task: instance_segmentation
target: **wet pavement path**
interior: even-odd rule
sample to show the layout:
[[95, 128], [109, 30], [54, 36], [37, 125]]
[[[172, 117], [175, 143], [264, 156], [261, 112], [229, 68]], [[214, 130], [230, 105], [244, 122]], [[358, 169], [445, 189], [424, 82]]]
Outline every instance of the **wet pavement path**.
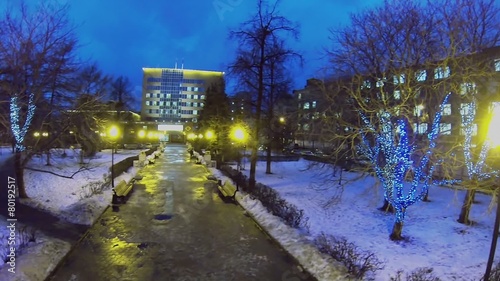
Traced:
[[268, 238], [237, 205], [223, 202], [218, 195], [216, 186], [206, 178], [209, 174], [206, 168], [190, 161], [184, 145], [168, 145], [164, 154], [157, 159], [155, 164], [145, 167], [141, 172], [143, 179], [137, 182], [129, 199], [117, 212], [109, 208], [49, 280], [65, 281], [88, 280], [166, 280], [170, 281], [187, 280], [259, 280], [288, 281], [313, 280], [298, 271], [292, 259]]

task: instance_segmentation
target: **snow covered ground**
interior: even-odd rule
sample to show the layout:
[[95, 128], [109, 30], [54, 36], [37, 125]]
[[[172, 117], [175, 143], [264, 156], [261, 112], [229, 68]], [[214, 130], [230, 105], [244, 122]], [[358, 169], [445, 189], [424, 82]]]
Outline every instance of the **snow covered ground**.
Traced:
[[[420, 202], [408, 208], [403, 234], [407, 239], [399, 242], [389, 241], [389, 234], [392, 229], [394, 216], [377, 210], [384, 202], [381, 188], [372, 177], [362, 179], [348, 185], [339, 190], [338, 182], [327, 181], [322, 174], [328, 170], [318, 167], [308, 169], [308, 161], [302, 160], [295, 162], [280, 162], [272, 163], [272, 175], [265, 174], [265, 162], [258, 162], [256, 177], [257, 181], [276, 189], [286, 200], [304, 211], [309, 220], [310, 233], [305, 237], [311, 241], [321, 233], [329, 234], [338, 237], [345, 237], [363, 250], [372, 252], [381, 260], [385, 262], [385, 269], [376, 272], [375, 281], [385, 281], [396, 275], [398, 269], [408, 273], [418, 268], [426, 267], [434, 268], [434, 274], [442, 280], [479, 280], [484, 274], [492, 237], [496, 204], [491, 202], [491, 196], [477, 194], [470, 216], [475, 225], [470, 226], [462, 225], [456, 221], [460, 212], [461, 204], [465, 193], [444, 187], [432, 186], [430, 190], [430, 202]], [[264, 224], [270, 224], [271, 216], [257, 213], [266, 211], [262, 208], [255, 211]], [[290, 237], [277, 233], [277, 239], [289, 244]], [[328, 205], [331, 198], [341, 194], [341, 199]], [[344, 173], [344, 177], [354, 177], [349, 173]], [[242, 202], [252, 208], [249, 202]], [[313, 271], [322, 269], [316, 266]], [[248, 175], [248, 169], [243, 171]], [[496, 256], [500, 255], [498, 248]]]
[[[409, 272], [420, 267], [433, 267], [436, 275], [443, 280], [479, 280], [484, 273], [490, 247], [494, 217], [494, 204], [490, 204], [491, 197], [479, 194], [476, 199], [478, 203], [473, 205], [471, 218], [475, 223], [472, 227], [456, 223], [464, 193], [441, 187], [432, 187], [430, 191], [431, 202], [418, 204], [408, 209], [403, 235], [409, 239], [403, 242], [393, 242], [388, 239], [394, 216], [377, 211], [382, 202], [382, 192], [371, 177], [343, 187], [341, 201], [325, 206], [331, 197], [339, 194], [337, 183], [325, 181], [320, 175], [322, 169], [307, 170], [308, 161], [302, 160], [296, 162], [273, 162], [271, 175], [265, 175], [265, 162], [259, 162], [257, 168], [257, 181], [275, 188], [286, 199], [304, 211], [309, 220], [310, 233], [305, 235], [284, 225], [275, 217], [267, 213], [260, 203], [242, 194], [237, 195], [240, 203], [307, 268], [322, 280], [335, 280], [332, 266], [325, 264], [325, 259], [307, 242], [322, 233], [343, 236], [364, 250], [374, 252], [377, 257], [385, 262], [385, 268], [376, 274], [375, 281], [386, 281], [400, 269]], [[81, 200], [88, 192], [81, 188], [91, 182], [103, 180], [103, 175], [108, 173], [111, 151], [102, 151], [93, 159], [88, 159], [88, 169], [76, 174], [72, 179], [68, 179], [26, 170], [27, 193], [33, 198], [22, 202], [44, 209], [76, 223], [91, 224], [111, 201], [111, 190], [106, 188], [103, 193]], [[71, 247], [64, 241], [39, 235], [36, 242], [24, 251], [18, 265], [25, 273], [19, 280], [40, 280], [35, 277], [44, 276]], [[66, 159], [55, 156], [50, 167], [45, 166], [44, 159], [34, 158], [30, 164], [33, 168], [48, 169], [59, 174], [70, 175], [79, 169], [77, 153], [68, 150]], [[120, 151], [115, 156], [116, 162], [139, 152], [137, 151]], [[132, 167], [127, 173], [120, 175], [115, 181], [131, 179], [137, 171]], [[6, 236], [5, 225], [0, 225], [0, 237], [3, 242]], [[0, 270], [0, 280], [8, 274], [4, 265]], [[218, 170], [210, 168], [219, 179], [223, 177]], [[9, 151], [2, 150], [0, 161], [5, 158]], [[0, 224], [5, 224], [6, 220], [2, 218]]]

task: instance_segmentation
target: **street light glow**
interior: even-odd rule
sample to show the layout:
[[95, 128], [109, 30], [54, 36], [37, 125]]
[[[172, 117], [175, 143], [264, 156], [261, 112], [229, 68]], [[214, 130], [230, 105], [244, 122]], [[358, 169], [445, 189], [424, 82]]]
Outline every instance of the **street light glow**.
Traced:
[[140, 130], [138, 133], [138, 137], [140, 138], [144, 138], [146, 136], [146, 132], [144, 130]]
[[212, 139], [214, 137], [214, 133], [213, 132], [209, 130], [209, 131], [206, 132], [205, 137], [208, 139]]
[[235, 140], [239, 141], [243, 141], [245, 138], [245, 133], [243, 129], [239, 127], [237, 127], [233, 129], [233, 131], [232, 135]]
[[114, 126], [111, 126], [108, 132], [109, 137], [113, 139], [117, 138], [119, 134], [119, 131], [117, 126], [113, 125]]

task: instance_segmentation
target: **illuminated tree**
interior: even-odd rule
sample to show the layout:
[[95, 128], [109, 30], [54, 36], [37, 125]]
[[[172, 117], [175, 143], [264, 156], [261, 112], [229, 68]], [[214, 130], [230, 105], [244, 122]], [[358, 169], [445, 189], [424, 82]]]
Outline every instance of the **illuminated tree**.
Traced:
[[[466, 170], [466, 177], [460, 184], [467, 189], [459, 217], [457, 221], [464, 224], [470, 224], [469, 216], [476, 192], [479, 190], [487, 192], [494, 186], [493, 181], [497, 180], [498, 171], [496, 171], [487, 165], [487, 158], [491, 147], [489, 141], [484, 139], [484, 134], [476, 137], [476, 142], [473, 142], [475, 128], [477, 129], [477, 122], [486, 121], [481, 118], [476, 118], [478, 108], [489, 108], [486, 104], [479, 106], [476, 98], [472, 96], [469, 103], [464, 103], [461, 109], [461, 116], [464, 139], [462, 151]], [[483, 110], [488, 116], [492, 115], [493, 110]], [[481, 146], [474, 149], [476, 143], [482, 144]], [[497, 122], [500, 120], [493, 120], [489, 122]], [[494, 129], [490, 127], [489, 131]]]
[[[406, 211], [408, 207], [422, 200], [427, 193], [433, 173], [433, 168], [427, 169], [435, 146], [444, 105], [448, 100], [448, 95], [443, 101], [440, 108], [434, 119], [432, 128], [428, 136], [429, 145], [419, 162], [414, 160], [416, 146], [411, 143], [409, 134], [412, 129], [408, 119], [396, 116], [392, 116], [390, 112], [382, 110], [370, 118], [360, 111], [360, 116], [363, 123], [360, 132], [362, 142], [358, 145], [359, 152], [370, 160], [376, 176], [381, 183], [384, 191], [384, 197], [395, 210], [395, 223], [390, 238], [394, 240], [400, 240]], [[407, 183], [408, 174], [412, 179]]]

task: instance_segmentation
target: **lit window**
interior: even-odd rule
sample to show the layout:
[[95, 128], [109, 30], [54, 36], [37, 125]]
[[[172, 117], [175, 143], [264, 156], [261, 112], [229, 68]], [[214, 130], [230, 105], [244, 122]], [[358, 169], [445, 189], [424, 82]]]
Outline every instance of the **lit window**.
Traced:
[[466, 116], [475, 115], [475, 110], [474, 103], [462, 103], [460, 107], [460, 113], [462, 116]]
[[312, 108], [316, 108], [316, 101], [313, 101], [312, 104]]
[[150, 98], [151, 96], [151, 94], [150, 93], [146, 93], [146, 98]]
[[500, 59], [495, 59], [494, 61], [494, 65], [495, 71], [500, 72]]
[[446, 135], [450, 135], [451, 133], [451, 124], [449, 123], [441, 123], [439, 127], [440, 127], [439, 130], [441, 134]]
[[151, 105], [150, 104], [150, 101], [146, 101], [145, 104], [147, 106]]
[[302, 94], [300, 92], [298, 95], [298, 100], [301, 100], [302, 96]]
[[399, 100], [401, 99], [401, 91], [399, 90], [394, 90], [393, 97], [394, 95], [394, 99]]
[[193, 114], [198, 114], [198, 111], [197, 110], [193, 110]]
[[462, 83], [461, 85], [460, 94], [463, 95], [474, 95], [476, 92], [476, 84], [474, 83]]
[[416, 107], [415, 105], [414, 112], [414, 116], [419, 117], [421, 117], [423, 114], [424, 106], [422, 105], [417, 105]]
[[446, 78], [450, 76], [450, 70], [449, 66], [445, 66], [447, 67], [437, 67], [434, 72], [434, 78], [437, 79], [441, 79]]
[[442, 115], [445, 116], [451, 115], [451, 104], [444, 104], [443, 107], [443, 111]]
[[378, 79], [376, 83], [376, 87], [382, 87], [384, 85], [384, 81], [387, 79], [383, 78], [385, 79]]
[[427, 73], [426, 70], [420, 70], [415, 73], [416, 79], [417, 81], [421, 82], [425, 81], [427, 77]]
[[394, 75], [393, 79], [394, 83], [394, 85], [404, 84], [405, 82], [405, 74], [401, 74], [397, 75]]
[[[472, 130], [471, 134], [472, 136], [476, 136], [477, 134], [477, 124], [471, 124], [471, 132]], [[460, 134], [462, 135], [466, 135], [465, 127], [462, 123]]]
[[417, 134], [423, 134], [427, 133], [428, 125], [427, 123], [414, 123], [414, 132]]
[[205, 99], [205, 95], [200, 95], [200, 99]]
[[309, 102], [305, 102], [303, 106], [303, 109], [309, 109], [310, 107], [310, 103]]

